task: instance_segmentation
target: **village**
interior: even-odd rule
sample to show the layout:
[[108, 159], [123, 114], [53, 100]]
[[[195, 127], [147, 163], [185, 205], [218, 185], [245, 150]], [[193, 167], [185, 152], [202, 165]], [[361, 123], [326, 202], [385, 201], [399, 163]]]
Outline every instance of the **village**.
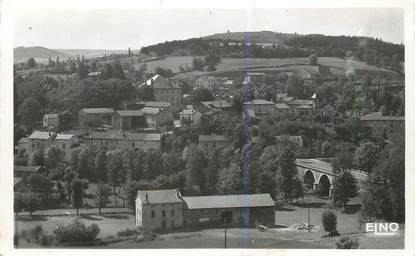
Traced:
[[[356, 244], [358, 239], [362, 248], [377, 248], [382, 242], [385, 247], [402, 248], [404, 239], [403, 233], [391, 240], [365, 236], [364, 222], [385, 219], [397, 221], [404, 229], [404, 200], [402, 196], [404, 151], [405, 99], [404, 71], [395, 54], [377, 65], [363, 60], [360, 52], [334, 52], [335, 56], [313, 51], [286, 52], [293, 57], [263, 59], [253, 56], [252, 60], [264, 60], [238, 68], [238, 58], [230, 58], [222, 54], [230, 49], [249, 47], [256, 54], [278, 51], [275, 44], [248, 44], [215, 40], [198, 43], [210, 50], [195, 57], [165, 56], [169, 44], [144, 47], [139, 50], [88, 58], [79, 55], [75, 58], [38, 60], [31, 58], [14, 66], [15, 108], [14, 183], [16, 224], [15, 247], [50, 246], [107, 246], [111, 248], [174, 248], [212, 247], [295, 248], [295, 242], [302, 248], [338, 248], [343, 244], [338, 239]], [[87, 233], [83, 242], [63, 236], [70, 225], [77, 225]], [[378, 189], [394, 191], [386, 204], [378, 205], [377, 197], [386, 197]], [[329, 229], [321, 219], [326, 214], [335, 217], [336, 226]], [[244, 229], [252, 231], [252, 244], [241, 244]], [[394, 182], [387, 185], [372, 182], [385, 176], [394, 177]], [[231, 235], [223, 246], [223, 229]]]

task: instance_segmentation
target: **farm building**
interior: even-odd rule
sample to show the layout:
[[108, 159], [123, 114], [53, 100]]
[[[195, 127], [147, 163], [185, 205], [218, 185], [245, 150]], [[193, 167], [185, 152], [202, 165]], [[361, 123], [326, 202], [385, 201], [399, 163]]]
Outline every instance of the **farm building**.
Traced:
[[43, 126], [46, 128], [57, 128], [59, 125], [59, 114], [45, 114], [43, 117]]
[[374, 113], [368, 114], [360, 117], [360, 122], [364, 125], [371, 127], [373, 135], [379, 137], [385, 137], [390, 138], [393, 134], [395, 132], [399, 129], [405, 129], [405, 117], [401, 116], [382, 116], [381, 112]]
[[255, 115], [267, 114], [273, 112], [275, 109], [275, 103], [261, 99], [255, 99], [248, 102], [243, 102], [245, 108], [245, 106], [249, 109], [253, 110], [255, 113]]
[[164, 231], [182, 227], [199, 227], [204, 225], [211, 226], [222, 226], [225, 224], [229, 226], [234, 226], [247, 225], [252, 226], [260, 224], [265, 225], [271, 225], [275, 224], [275, 211], [274, 207], [275, 203], [269, 194], [220, 195], [208, 196], [194, 196], [190, 197], [182, 196], [178, 189], [171, 189], [169, 190], [156, 190], [138, 191], [136, 199], [136, 228], [145, 230]]
[[182, 91], [178, 84], [177, 80], [172, 80], [164, 77], [160, 75], [155, 75], [139, 86], [150, 86], [153, 90], [155, 101], [162, 102], [169, 102], [174, 105], [182, 104]]
[[222, 148], [226, 147], [228, 144], [228, 142], [225, 136], [223, 135], [219, 135], [214, 134], [210, 135], [199, 135], [199, 145], [203, 148], [209, 153], [214, 151], [215, 149]]
[[133, 129], [144, 128], [145, 126], [145, 119], [142, 110], [117, 110], [112, 119], [112, 128], [115, 129], [129, 130]]
[[110, 125], [112, 120], [112, 117], [115, 112], [114, 109], [110, 108], [85, 108], [80, 110], [78, 115], [79, 117], [79, 126], [82, 128], [92, 127], [96, 127], [102, 125]]
[[95, 150], [99, 150], [103, 148], [110, 150], [117, 149], [125, 150], [130, 149], [134, 150], [139, 148], [145, 151], [152, 149], [156, 150], [161, 148], [161, 134], [155, 133], [140, 133], [124, 132], [120, 130], [111, 130], [106, 132], [94, 132], [90, 134], [83, 138], [83, 143], [87, 144], [90, 149]]

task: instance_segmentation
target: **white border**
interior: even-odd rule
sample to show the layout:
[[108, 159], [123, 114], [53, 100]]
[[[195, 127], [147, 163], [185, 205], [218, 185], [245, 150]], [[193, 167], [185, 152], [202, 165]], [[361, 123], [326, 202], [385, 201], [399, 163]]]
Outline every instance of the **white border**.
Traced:
[[[415, 210], [415, 186], [410, 183], [414, 180], [414, 158], [409, 156], [415, 156], [414, 140], [415, 132], [415, 122], [413, 112], [415, 108], [415, 77], [414, 48], [415, 44], [414, 33], [415, 18], [414, 13], [415, 2], [410, 0], [337, 0], [281, 0], [277, 1], [265, 0], [197, 0], [114, 0], [72, 0], [68, 1], [46, 0], [14, 0], [3, 0], [0, 4], [1, 11], [0, 30], [0, 42], [1, 46], [0, 57], [0, 129], [1, 133], [0, 154], [0, 194], [1, 198], [0, 217], [0, 254], [7, 255], [65, 255], [113, 255], [119, 253], [125, 255], [189, 255], [200, 254], [215, 255], [219, 254], [228, 255], [328, 255], [341, 255], [359, 254], [372, 255], [415, 255], [415, 227], [414, 222]], [[330, 250], [326, 249], [320, 250], [263, 249], [259, 250], [234, 249], [220, 250], [205, 249], [201, 250], [171, 250], [159, 249], [155, 250], [137, 249], [120, 250], [116, 249], [102, 250], [56, 249], [52, 250], [22, 249], [13, 249], [13, 204], [12, 200], [13, 186], [13, 175], [12, 171], [13, 161], [12, 149], [13, 141], [13, 95], [12, 70], [13, 58], [12, 53], [13, 45], [13, 11], [19, 9], [28, 9], [34, 12], [38, 9], [93, 9], [174, 8], [228, 8], [232, 9], [267, 8], [355, 8], [369, 7], [396, 7], [405, 9], [406, 83], [406, 222], [405, 250]]]

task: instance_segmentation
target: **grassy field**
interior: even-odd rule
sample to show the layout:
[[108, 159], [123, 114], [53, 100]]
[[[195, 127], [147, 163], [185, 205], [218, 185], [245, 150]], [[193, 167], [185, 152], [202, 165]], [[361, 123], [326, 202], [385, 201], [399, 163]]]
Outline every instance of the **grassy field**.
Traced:
[[[180, 71], [179, 69], [180, 65], [186, 66], [186, 64], [192, 67], [192, 61], [194, 57], [195, 56], [180, 56], [178, 57], [168, 57], [164, 59], [160, 60], [153, 61], [147, 62], [145, 63], [147, 67], [147, 72], [154, 72], [155, 67], [159, 67], [167, 69], [171, 69], [174, 73], [178, 73]], [[136, 70], [138, 70], [141, 65], [143, 65], [143, 63], [136, 63], [133, 65]]]

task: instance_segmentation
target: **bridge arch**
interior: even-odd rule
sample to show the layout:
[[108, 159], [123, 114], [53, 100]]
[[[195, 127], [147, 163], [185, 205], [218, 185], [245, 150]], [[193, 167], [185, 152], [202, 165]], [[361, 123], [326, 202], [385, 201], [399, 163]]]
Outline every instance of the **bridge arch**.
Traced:
[[319, 177], [317, 182], [318, 186], [318, 193], [323, 196], [331, 196], [332, 182], [331, 176], [330, 178], [329, 175], [325, 174], [321, 174]]
[[316, 178], [315, 174], [312, 170], [306, 169], [303, 176], [303, 181], [305, 185], [306, 183], [307, 188], [313, 189], [317, 179]]

